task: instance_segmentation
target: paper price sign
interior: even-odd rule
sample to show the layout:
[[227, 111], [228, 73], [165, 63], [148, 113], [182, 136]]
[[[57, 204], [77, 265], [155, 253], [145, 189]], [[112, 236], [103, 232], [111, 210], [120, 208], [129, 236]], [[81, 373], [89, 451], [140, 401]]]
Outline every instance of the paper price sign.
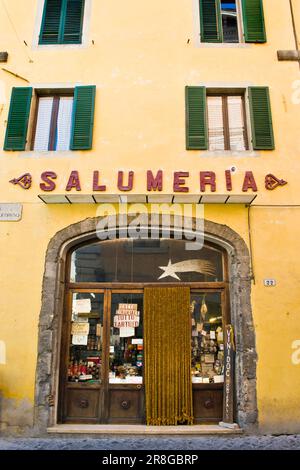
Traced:
[[89, 323], [73, 322], [72, 325], [71, 334], [74, 335], [85, 335], [85, 336], [89, 334], [89, 330], [90, 326]]
[[89, 336], [83, 335], [73, 335], [72, 338], [72, 343], [73, 345], [77, 345], [86, 346], [87, 345], [88, 337]]

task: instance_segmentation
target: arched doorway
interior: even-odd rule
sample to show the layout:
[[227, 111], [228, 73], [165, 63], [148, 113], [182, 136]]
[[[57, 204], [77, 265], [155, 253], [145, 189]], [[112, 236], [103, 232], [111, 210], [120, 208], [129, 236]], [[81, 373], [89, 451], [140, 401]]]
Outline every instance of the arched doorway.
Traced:
[[[76, 423], [142, 424], [146, 422], [169, 423], [175, 424], [184, 420], [181, 409], [189, 408], [189, 422], [220, 422], [223, 416], [224, 350], [223, 330], [230, 321], [228, 294], [227, 252], [208, 242], [202, 249], [194, 251], [185, 250], [185, 240], [161, 239], [119, 239], [103, 241], [94, 240], [73, 250], [69, 255], [66, 277], [66, 296], [60, 366], [59, 422]], [[146, 394], [154, 396], [156, 410], [149, 411], [145, 405], [151, 400]], [[192, 403], [183, 403], [176, 409], [177, 402], [182, 400], [185, 392]], [[146, 377], [151, 375], [151, 382], [157, 379], [158, 383], [149, 388]], [[176, 356], [176, 341], [179, 336], [183, 339]], [[180, 366], [185, 378], [175, 375]], [[145, 301], [151, 294], [151, 308]], [[186, 294], [187, 300], [184, 304], [181, 297]], [[161, 336], [157, 335], [157, 328], [161, 328]], [[190, 377], [185, 371], [190, 370]]]
[[[121, 364], [112, 364], [110, 357], [121, 351], [112, 351], [110, 329], [115, 327], [110, 322], [121, 304], [136, 304], [139, 312], [143, 312], [143, 289], [148, 285], [156, 286], [161, 280], [149, 278], [149, 269], [146, 278], [137, 279], [131, 263], [123, 262], [123, 267], [116, 277], [116, 253], [114, 257], [114, 268], [107, 271], [105, 266], [99, 266], [91, 285], [87, 286], [83, 278], [84, 272], [74, 272], [74, 253], [87, 254], [94, 245], [97, 219], [89, 219], [65, 229], [54, 237], [49, 246], [46, 261], [39, 343], [36, 390], [36, 424], [40, 429], [61, 422], [82, 422], [139, 423], [145, 421], [144, 398], [144, 384], [134, 382], [143, 380], [142, 333], [134, 334], [135, 365], [126, 358], [125, 382], [117, 383], [124, 380], [124, 371]], [[181, 273], [182, 265], [173, 269], [173, 274], [183, 278], [168, 277], [162, 278], [165, 286], [185, 285], [191, 289], [191, 304], [195, 304], [195, 316], [191, 330], [191, 342], [197, 337], [195, 331], [200, 332], [200, 322], [201, 306], [205, 305], [209, 314], [217, 307], [220, 313], [212, 317], [227, 322], [230, 314], [236, 333], [237, 354], [236, 361], [236, 419], [243, 428], [255, 425], [257, 420], [256, 397], [256, 361], [255, 342], [250, 303], [249, 255], [246, 245], [238, 235], [227, 227], [205, 221], [205, 232], [207, 256], [212, 253], [216, 256], [213, 275], [188, 271]], [[96, 303], [103, 306], [98, 312], [97, 324], [88, 327], [107, 331], [103, 336], [95, 334], [97, 344], [102, 336], [102, 352], [106, 351], [107, 359], [101, 364], [102, 370], [98, 372], [103, 384], [97, 383], [98, 378], [95, 372], [96, 359], [90, 360], [81, 371], [92, 377], [93, 383], [69, 380], [70, 347], [80, 345], [72, 345], [71, 324], [74, 300], [86, 300], [89, 295], [91, 302], [91, 313], [95, 313], [92, 300], [96, 295]], [[199, 395], [193, 401], [198, 405], [204, 392], [211, 395], [205, 400], [208, 416], [203, 413], [203, 407], [193, 411], [197, 422], [218, 421], [221, 417], [222, 395], [222, 382], [215, 381], [215, 377], [223, 374], [216, 371], [223, 357], [216, 341], [217, 351], [199, 351], [207, 354], [207, 373], [202, 375], [201, 357], [197, 357], [196, 345], [194, 345], [196, 360], [191, 364], [193, 373], [193, 395]], [[161, 239], [159, 246], [137, 246], [128, 248], [128, 240], [111, 241], [107, 252], [116, 250], [118, 245], [125, 243], [122, 249], [132, 260], [132, 249], [137, 252], [141, 249], [161, 250], [163, 244]], [[168, 262], [159, 263], [151, 256], [153, 267], [158, 268], [160, 276], [167, 272]], [[91, 399], [81, 398], [79, 391], [84, 386], [91, 389]], [[171, 258], [172, 265], [193, 259]], [[212, 380], [211, 366], [214, 352], [214, 375]], [[44, 402], [50, 398], [51, 407], [45, 409]], [[165, 240], [165, 244], [177, 244], [177, 240]], [[86, 417], [85, 411], [90, 408], [91, 413]], [[216, 327], [211, 339], [218, 334]], [[178, 254], [176, 247], [169, 248]], [[65, 294], [69, 300], [64, 304]], [[128, 365], [133, 369], [129, 374]], [[130, 280], [126, 281], [129, 272]]]

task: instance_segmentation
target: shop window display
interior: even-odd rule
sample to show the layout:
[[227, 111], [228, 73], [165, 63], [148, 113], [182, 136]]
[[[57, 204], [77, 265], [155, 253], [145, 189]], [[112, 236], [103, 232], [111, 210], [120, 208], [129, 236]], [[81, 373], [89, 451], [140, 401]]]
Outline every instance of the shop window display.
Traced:
[[223, 333], [222, 314], [221, 293], [193, 293], [191, 296], [191, 303], [190, 307], [191, 313], [192, 335], [191, 339], [192, 357], [192, 383], [224, 383], [224, 342]]
[[111, 318], [110, 341], [110, 361], [109, 384], [122, 383], [143, 384], [143, 378], [144, 353], [143, 336], [143, 294], [112, 294], [112, 307]]
[[74, 293], [72, 301], [72, 316], [70, 336], [70, 349], [69, 354], [68, 377], [68, 382], [78, 382], [101, 383], [102, 353], [103, 323], [103, 294], [85, 293]]

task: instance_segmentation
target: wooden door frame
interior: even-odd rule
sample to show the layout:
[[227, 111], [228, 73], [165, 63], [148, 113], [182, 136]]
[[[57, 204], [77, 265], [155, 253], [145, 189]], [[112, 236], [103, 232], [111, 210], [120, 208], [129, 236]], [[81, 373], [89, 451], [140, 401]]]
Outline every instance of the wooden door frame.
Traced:
[[[104, 424], [108, 422], [109, 404], [109, 352], [110, 338], [112, 294], [144, 294], [144, 288], [149, 286], [154, 287], [178, 287], [184, 285], [190, 286], [190, 294], [195, 293], [221, 293], [222, 316], [223, 332], [226, 324], [230, 324], [229, 291], [227, 282], [222, 283], [145, 283], [142, 288], [140, 283], [132, 283], [129, 289], [128, 284], [120, 286], [118, 283], [112, 287], [98, 283], [98, 287], [94, 289], [95, 283], [91, 283], [89, 289], [85, 283], [84, 287], [74, 287], [74, 284], [70, 284], [65, 294], [65, 305], [62, 331], [60, 364], [59, 377], [59, 395], [58, 418], [58, 422], [64, 422], [66, 418], [65, 414], [66, 406], [66, 390], [68, 382], [67, 377], [68, 360], [70, 344], [71, 321], [72, 309], [72, 301], [74, 293], [88, 293], [103, 294], [103, 326], [104, 332], [102, 346], [102, 355], [101, 382], [97, 388], [99, 392], [98, 422]], [[222, 284], [222, 288], [218, 285]]]

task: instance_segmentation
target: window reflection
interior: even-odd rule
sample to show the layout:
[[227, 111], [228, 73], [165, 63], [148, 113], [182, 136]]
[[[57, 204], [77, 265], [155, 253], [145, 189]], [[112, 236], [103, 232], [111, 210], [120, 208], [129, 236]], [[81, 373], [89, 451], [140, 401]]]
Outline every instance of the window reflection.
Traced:
[[78, 282], [197, 282], [217, 282], [223, 280], [222, 253], [210, 246], [205, 246], [200, 250], [191, 251], [185, 249], [185, 240], [164, 239], [156, 240], [128, 240], [120, 239], [94, 243], [80, 248], [73, 252], [71, 262], [71, 282]]

